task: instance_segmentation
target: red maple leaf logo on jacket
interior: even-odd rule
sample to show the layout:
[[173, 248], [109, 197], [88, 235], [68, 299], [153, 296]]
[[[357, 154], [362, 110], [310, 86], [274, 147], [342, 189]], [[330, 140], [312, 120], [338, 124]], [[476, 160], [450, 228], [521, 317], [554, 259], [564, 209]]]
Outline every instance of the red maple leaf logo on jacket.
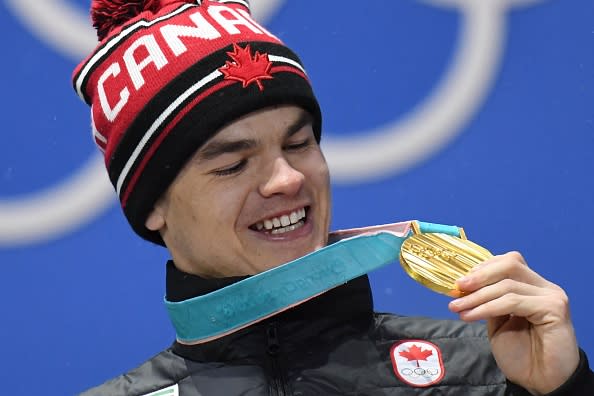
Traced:
[[226, 79], [235, 80], [241, 82], [244, 89], [253, 83], [256, 83], [262, 92], [264, 88], [261, 80], [274, 78], [270, 73], [272, 65], [267, 54], [260, 54], [257, 50], [252, 58], [250, 44], [243, 48], [234, 43], [233, 46], [233, 52], [227, 52], [233, 61], [227, 61], [225, 65], [219, 69], [224, 75]]
[[417, 367], [419, 367], [419, 360], [427, 360], [427, 357], [431, 356], [434, 353], [430, 350], [423, 350], [416, 345], [414, 345], [407, 351], [403, 351], [399, 352], [400, 356], [408, 359], [408, 361], [416, 361]]

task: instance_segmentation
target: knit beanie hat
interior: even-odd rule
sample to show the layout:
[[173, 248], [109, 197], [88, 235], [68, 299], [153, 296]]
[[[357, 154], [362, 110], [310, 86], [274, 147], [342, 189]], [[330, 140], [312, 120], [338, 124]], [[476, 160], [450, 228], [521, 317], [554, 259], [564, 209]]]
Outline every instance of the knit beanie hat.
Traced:
[[92, 0], [91, 14], [100, 42], [92, 54], [77, 67], [73, 74], [73, 85], [78, 95], [90, 106], [93, 137], [104, 156], [109, 177], [115, 188], [125, 214], [133, 229], [143, 238], [163, 245], [160, 234], [145, 228], [145, 219], [181, 169], [196, 150], [225, 125], [248, 113], [274, 105], [291, 104], [302, 107], [312, 115], [314, 133], [319, 143], [321, 131], [321, 116], [319, 106], [299, 58], [277, 38], [251, 18], [247, 1], [171, 0]]

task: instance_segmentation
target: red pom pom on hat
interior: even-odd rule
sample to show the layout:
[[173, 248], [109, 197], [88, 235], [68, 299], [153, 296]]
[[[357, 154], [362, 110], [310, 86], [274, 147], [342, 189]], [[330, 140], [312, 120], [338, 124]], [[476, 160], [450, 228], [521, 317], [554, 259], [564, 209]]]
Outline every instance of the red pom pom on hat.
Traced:
[[160, 9], [169, 4], [177, 2], [182, 2], [191, 3], [196, 2], [191, 0], [97, 0], [93, 0], [91, 6], [91, 17], [93, 25], [97, 30], [98, 40], [103, 40], [111, 31], [137, 16], [143, 12], [148, 11], [156, 14]]

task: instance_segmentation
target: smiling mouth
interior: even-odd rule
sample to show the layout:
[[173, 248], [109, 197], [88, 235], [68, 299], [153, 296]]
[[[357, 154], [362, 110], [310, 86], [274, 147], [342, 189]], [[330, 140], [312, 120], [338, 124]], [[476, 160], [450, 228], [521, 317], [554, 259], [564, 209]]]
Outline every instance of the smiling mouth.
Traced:
[[273, 235], [282, 234], [288, 232], [290, 232], [302, 227], [305, 223], [306, 219], [307, 208], [304, 207], [291, 212], [290, 214], [269, 218], [250, 226], [250, 229], [260, 232], [269, 233]]

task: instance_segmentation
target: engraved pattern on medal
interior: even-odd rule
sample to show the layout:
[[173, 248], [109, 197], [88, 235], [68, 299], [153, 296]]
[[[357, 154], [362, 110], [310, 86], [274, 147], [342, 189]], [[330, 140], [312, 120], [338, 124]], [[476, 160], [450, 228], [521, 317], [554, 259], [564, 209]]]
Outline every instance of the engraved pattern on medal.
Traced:
[[427, 233], [425, 234], [416, 234], [405, 240], [402, 246], [400, 256], [401, 264], [406, 273], [415, 280], [433, 291], [454, 297], [458, 297], [463, 294], [456, 289], [455, 281], [468, 273], [473, 266], [491, 257], [491, 253], [482, 247], [468, 240], [440, 233]]
[[450, 250], [446, 249], [438, 249], [429, 247], [425, 247], [419, 244], [411, 243], [411, 252], [417, 256], [421, 258], [427, 259], [432, 258], [440, 258], [446, 261], [451, 262], [452, 259], [456, 257], [456, 254]]

